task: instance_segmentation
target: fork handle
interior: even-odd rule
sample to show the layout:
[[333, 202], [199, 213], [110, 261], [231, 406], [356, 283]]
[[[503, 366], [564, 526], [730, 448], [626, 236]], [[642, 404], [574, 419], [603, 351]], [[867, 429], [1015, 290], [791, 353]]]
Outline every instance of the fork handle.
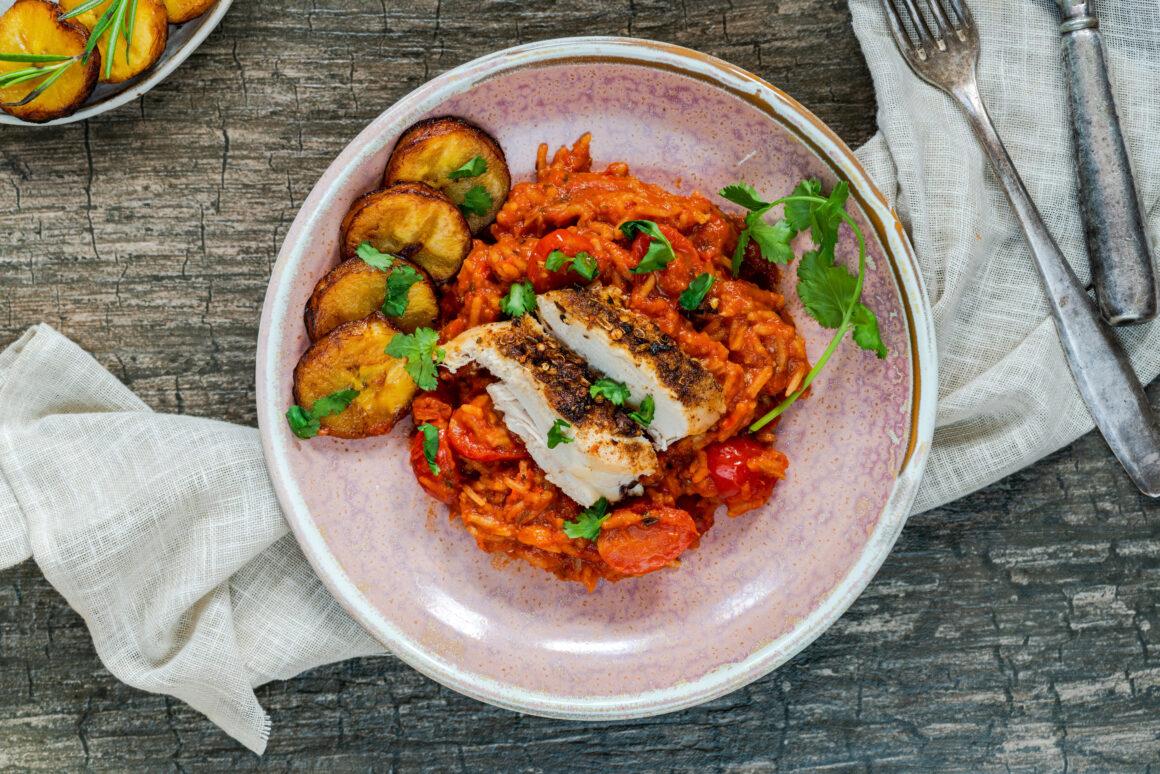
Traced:
[[1090, 413], [1111, 449], [1137, 487], [1147, 496], [1160, 497], [1160, 425], [1122, 347], [1104, 322], [1050, 233], [996, 131], [975, 84], [969, 83], [952, 92], [967, 113], [973, 129], [983, 146], [1020, 222], [1045, 288], [1057, 330], [1071, 374]]
[[1087, 14], [1087, 4], [1082, 3], [1065, 5], [1065, 22], [1061, 28], [1063, 57], [1068, 71], [1070, 109], [1079, 184], [1079, 195], [1097, 300], [1104, 319], [1114, 325], [1139, 323], [1155, 318], [1157, 311], [1156, 285], [1146, 233], [1126, 147], [1120, 126], [1107, 73], [1100, 34], [1095, 17]]

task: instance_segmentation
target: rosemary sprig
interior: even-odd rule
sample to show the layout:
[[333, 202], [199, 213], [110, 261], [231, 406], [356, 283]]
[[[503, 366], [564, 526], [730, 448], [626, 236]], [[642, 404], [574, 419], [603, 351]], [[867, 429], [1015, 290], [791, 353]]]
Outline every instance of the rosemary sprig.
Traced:
[[69, 68], [79, 60], [79, 56], [64, 57], [52, 55], [14, 54], [0, 54], [0, 61], [19, 62], [57, 62], [49, 66], [24, 68], [4, 73], [0, 77], [0, 89], [43, 78], [44, 81], [20, 100], [13, 102], [3, 102], [4, 107], [19, 107], [29, 104], [50, 88]]

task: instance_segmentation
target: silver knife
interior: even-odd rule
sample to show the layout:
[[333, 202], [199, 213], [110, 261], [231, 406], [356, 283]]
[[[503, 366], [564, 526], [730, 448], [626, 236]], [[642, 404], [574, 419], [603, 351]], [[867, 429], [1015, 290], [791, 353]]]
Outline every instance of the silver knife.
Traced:
[[1106, 69], [1101, 36], [1094, 11], [1085, 0], [1058, 0], [1062, 15], [1061, 31], [1063, 58], [1067, 67], [1073, 135], [1079, 182], [1079, 195], [1097, 301], [1102, 317], [1113, 326], [1147, 322], [1157, 315], [1157, 291], [1146, 231]]

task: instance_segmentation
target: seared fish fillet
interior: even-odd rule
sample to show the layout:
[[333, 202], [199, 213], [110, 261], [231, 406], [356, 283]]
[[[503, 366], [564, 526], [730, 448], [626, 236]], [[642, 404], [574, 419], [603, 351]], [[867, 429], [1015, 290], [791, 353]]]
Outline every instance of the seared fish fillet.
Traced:
[[631, 394], [630, 402], [637, 405], [646, 395], [653, 395], [656, 415], [646, 430], [662, 450], [681, 438], [707, 431], [725, 412], [723, 392], [715, 377], [698, 362], [681, 351], [675, 342], [646, 317], [623, 307], [620, 292], [613, 288], [591, 287], [587, 289], [562, 289], [537, 296], [539, 314], [543, 322], [562, 343], [585, 359], [593, 369], [627, 386]]
[[[638, 479], [656, 471], [658, 462], [653, 447], [631, 419], [605, 401], [594, 401], [588, 393], [594, 377], [583, 361], [546, 333], [537, 322], [526, 315], [512, 321], [488, 324], [467, 331], [446, 345], [445, 365], [454, 372], [473, 360], [501, 381], [487, 387], [496, 407], [503, 413], [506, 426], [523, 440], [530, 455], [555, 485], [579, 504], [589, 507], [603, 496], [611, 502], [641, 491]], [[548, 433], [559, 418], [572, 425], [564, 431], [574, 441], [547, 448]]]

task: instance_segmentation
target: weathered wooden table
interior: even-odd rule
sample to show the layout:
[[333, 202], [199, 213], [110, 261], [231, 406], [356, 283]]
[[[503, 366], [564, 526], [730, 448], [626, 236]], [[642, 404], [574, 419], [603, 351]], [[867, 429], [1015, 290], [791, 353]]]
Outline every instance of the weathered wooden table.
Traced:
[[[1099, 438], [1090, 435], [1066, 450], [957, 504], [913, 518], [876, 580], [838, 624], [784, 668], [741, 691], [694, 710], [641, 721], [597, 725], [517, 716], [447, 691], [390, 657], [346, 662], [258, 690], [275, 723], [267, 756], [251, 755], [184, 704], [120, 685], [100, 665], [83, 624], [29, 562], [0, 576], [0, 769], [275, 767], [564, 770], [887, 769], [993, 770], [1144, 769], [1160, 759], [1160, 667], [1152, 653], [1160, 609], [1160, 508], [1136, 494]], [[733, 0], [524, 2], [238, 0], [223, 24], [183, 68], [131, 107], [64, 129], [0, 129], [0, 345], [45, 320], [84, 346], [155, 408], [254, 423], [253, 346], [267, 277], [286, 229], [316, 178], [347, 142], [377, 113], [433, 75], [484, 53], [521, 42], [564, 35], [625, 34], [676, 41], [748, 67], [796, 96], [856, 146], [874, 132], [875, 95], [841, 0]]]

